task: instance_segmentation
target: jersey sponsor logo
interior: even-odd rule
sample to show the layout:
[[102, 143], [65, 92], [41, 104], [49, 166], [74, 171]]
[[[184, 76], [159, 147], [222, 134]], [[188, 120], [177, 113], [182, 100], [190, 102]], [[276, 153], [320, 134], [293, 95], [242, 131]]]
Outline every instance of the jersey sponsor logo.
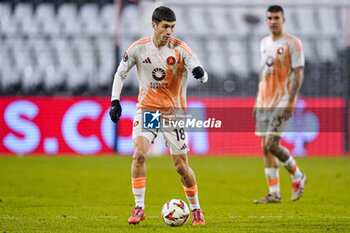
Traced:
[[158, 109], [156, 112], [152, 111], [145, 111], [143, 114], [143, 128], [146, 129], [160, 129], [161, 127], [161, 117], [160, 119], [161, 114]]
[[176, 60], [173, 56], [169, 56], [166, 61], [168, 65], [174, 65], [176, 61]]
[[127, 62], [128, 59], [128, 55], [126, 51], [123, 56], [123, 61], [126, 62]]
[[152, 63], [149, 57], [148, 57], [143, 61], [142, 62], [142, 63], [146, 63], [151, 64]]
[[156, 82], [151, 82], [149, 86], [154, 89], [167, 89], [168, 87], [168, 83], [166, 82], [160, 82], [162, 83]]
[[284, 53], [284, 48], [282, 47], [280, 47], [277, 51], [278, 54], [280, 55]]
[[274, 58], [272, 56], [268, 56], [266, 59], [266, 65], [270, 67], [272, 66], [274, 62]]
[[154, 68], [152, 72], [152, 76], [155, 80], [160, 81], [162, 81], [165, 77], [166, 74], [165, 70], [164, 70], [161, 68]]

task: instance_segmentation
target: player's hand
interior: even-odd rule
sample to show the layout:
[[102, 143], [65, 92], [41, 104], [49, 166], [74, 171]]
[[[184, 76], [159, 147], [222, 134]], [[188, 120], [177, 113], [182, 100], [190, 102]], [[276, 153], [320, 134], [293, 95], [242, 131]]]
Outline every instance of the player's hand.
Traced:
[[199, 66], [195, 67], [192, 71], [192, 73], [195, 79], [199, 79], [203, 77], [205, 73], [204, 72], [203, 68]]
[[118, 100], [113, 100], [111, 103], [111, 108], [109, 113], [110, 117], [113, 122], [117, 123], [117, 122], [121, 116], [122, 112], [122, 107], [121, 109], [120, 101]]
[[282, 119], [287, 120], [291, 117], [295, 109], [295, 107], [293, 103], [288, 103], [284, 110], [282, 115]]

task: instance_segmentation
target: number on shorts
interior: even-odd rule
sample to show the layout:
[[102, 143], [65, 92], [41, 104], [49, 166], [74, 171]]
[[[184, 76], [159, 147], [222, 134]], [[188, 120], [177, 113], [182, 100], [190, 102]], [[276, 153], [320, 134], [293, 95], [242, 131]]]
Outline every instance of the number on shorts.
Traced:
[[175, 133], [176, 131], [177, 141], [180, 141], [180, 139], [183, 140], [185, 140], [185, 132], [184, 128], [180, 128], [178, 131], [178, 129], [174, 129]]
[[277, 127], [281, 126], [282, 122], [282, 117], [280, 116], [278, 116], [277, 119], [278, 122]]
[[276, 117], [274, 117], [272, 123], [271, 121], [271, 126], [276, 126], [277, 127], [281, 126], [282, 122], [282, 117], [280, 116]]

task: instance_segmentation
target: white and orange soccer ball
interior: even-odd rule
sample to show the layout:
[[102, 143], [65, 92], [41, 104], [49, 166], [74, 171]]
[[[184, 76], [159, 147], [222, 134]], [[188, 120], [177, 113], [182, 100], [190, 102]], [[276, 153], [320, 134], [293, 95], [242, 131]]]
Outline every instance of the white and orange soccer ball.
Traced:
[[162, 213], [162, 217], [165, 223], [170, 226], [181, 226], [186, 223], [189, 217], [190, 213], [190, 211], [187, 205], [183, 200], [177, 199], [171, 199], [164, 204], [161, 213]]

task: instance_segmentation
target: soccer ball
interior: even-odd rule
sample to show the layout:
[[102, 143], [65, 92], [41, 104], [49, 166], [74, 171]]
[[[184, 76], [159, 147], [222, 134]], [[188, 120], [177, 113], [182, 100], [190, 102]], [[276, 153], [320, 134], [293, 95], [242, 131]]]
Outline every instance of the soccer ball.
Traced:
[[165, 223], [170, 226], [181, 226], [186, 223], [189, 217], [190, 211], [186, 203], [183, 201], [179, 199], [171, 199], [164, 204], [162, 210], [162, 217]]

